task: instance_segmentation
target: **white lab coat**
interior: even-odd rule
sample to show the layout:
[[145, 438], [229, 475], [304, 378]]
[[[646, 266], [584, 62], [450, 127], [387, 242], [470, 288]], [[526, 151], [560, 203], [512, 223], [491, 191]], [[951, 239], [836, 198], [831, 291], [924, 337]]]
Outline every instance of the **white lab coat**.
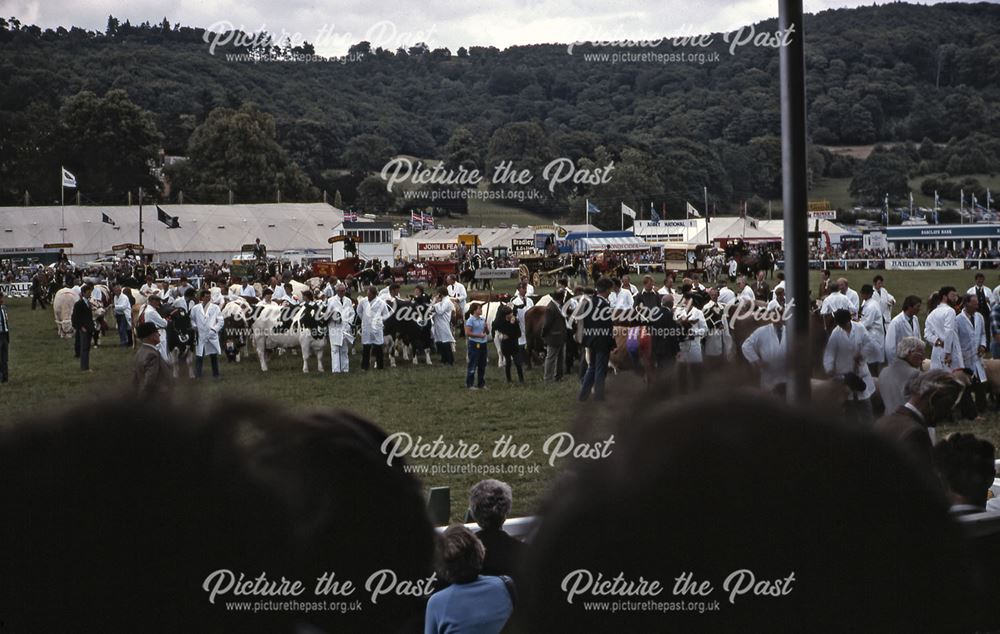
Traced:
[[848, 297], [840, 292], [833, 292], [826, 296], [821, 304], [820, 315], [832, 315], [835, 311], [843, 309], [850, 311], [853, 316], [857, 314], [856, 306], [852, 305]]
[[327, 303], [327, 311], [329, 315], [328, 332], [331, 347], [336, 346], [350, 345], [354, 341], [351, 329], [355, 318], [355, 308], [351, 299], [347, 296], [341, 297], [334, 295]]
[[143, 321], [155, 324], [159, 330], [160, 342], [157, 346], [163, 359], [168, 362], [170, 361], [167, 346], [167, 340], [166, 329], [168, 325], [167, 321], [159, 313], [152, 305], [147, 305], [143, 315]]
[[256, 292], [255, 288], [251, 285], [246, 286], [241, 288], [239, 294], [241, 297], [250, 298], [256, 298]]
[[617, 294], [615, 303], [613, 307], [618, 310], [629, 310], [633, 308], [634, 304], [634, 297], [632, 293], [624, 288]]
[[688, 310], [682, 307], [678, 311], [677, 319], [685, 321], [691, 330], [692, 338], [680, 342], [680, 354], [678, 361], [689, 363], [703, 363], [702, 339], [707, 332], [707, 324], [703, 313], [700, 309], [692, 307]]
[[459, 308], [462, 314], [463, 323], [464, 320], [466, 309], [467, 292], [463, 284], [457, 281], [447, 287], [448, 296], [455, 299], [459, 302]]
[[878, 302], [873, 298], [865, 301], [862, 307], [860, 320], [862, 324], [868, 332], [872, 345], [870, 352], [866, 359], [868, 363], [882, 363], [885, 359], [885, 337], [883, 315], [881, 307]]
[[[952, 307], [943, 302], [928, 315], [925, 325], [924, 339], [932, 346], [931, 363], [932, 368], [956, 369], [965, 367], [962, 358], [961, 348], [958, 341], [956, 314]], [[946, 354], [952, 354], [951, 365], [945, 363]]]
[[746, 286], [738, 293], [738, 299], [742, 301], [746, 300], [752, 302], [756, 302], [756, 296], [753, 290], [750, 286]]
[[124, 293], [121, 293], [114, 298], [114, 308], [116, 319], [124, 319], [128, 327], [131, 328], [132, 322], [132, 309], [131, 304], [128, 298]]
[[736, 302], [736, 294], [728, 287], [723, 287], [719, 292], [718, 303], [723, 306], [727, 306]]
[[[723, 311], [721, 321], [721, 325], [717, 328], [708, 329], [708, 322], [706, 316], [706, 333], [704, 343], [704, 352], [705, 356], [717, 357], [727, 354], [731, 351], [732, 347], [728, 325], [728, 322]], [[703, 315], [708, 315], [717, 307], [715, 302], [710, 301], [703, 307], [702, 311]]]
[[909, 320], [905, 314], [901, 312], [894, 317], [889, 323], [886, 334], [885, 343], [885, 349], [887, 360], [890, 364], [896, 357], [896, 349], [899, 343], [903, 338], [910, 337], [922, 338], [919, 321], [919, 317], [915, 314], [912, 318], [912, 327]]
[[848, 288], [845, 294], [851, 305], [853, 309], [853, 314], [858, 316], [860, 308], [860, 298], [857, 292], [850, 288]]
[[272, 296], [272, 300], [276, 303], [280, 303], [280, 302], [289, 298], [289, 296], [286, 292], [283, 286], [279, 285], [273, 288]]
[[874, 289], [872, 298], [877, 301], [883, 314], [883, 318], [887, 324], [892, 318], [891, 311], [896, 302], [895, 297], [883, 287], [879, 289]]
[[741, 349], [744, 357], [748, 362], [755, 365], [759, 364], [760, 374], [760, 384], [762, 389], [770, 390], [779, 384], [787, 382], [786, 333], [782, 326], [782, 338], [778, 340], [776, 329], [774, 323], [756, 328], [744, 342]]
[[432, 304], [432, 337], [434, 342], [441, 343], [452, 343], [455, 341], [451, 325], [455, 308], [453, 302], [448, 299], [442, 299], [442, 300]]
[[377, 297], [371, 301], [366, 297], [358, 301], [357, 312], [362, 321], [362, 345], [384, 345], [384, 320], [390, 316], [390, 310], [384, 299]]
[[526, 345], [526, 338], [525, 315], [528, 310], [532, 308], [534, 304], [532, 299], [528, 296], [522, 298], [518, 292], [511, 301], [511, 306], [516, 312], [516, 317], [520, 327], [521, 334], [518, 340], [518, 345], [522, 346]]
[[208, 302], [207, 307], [202, 304], [196, 304], [190, 311], [192, 324], [197, 334], [197, 341], [195, 349], [196, 356], [202, 357], [208, 355], [221, 354], [219, 334], [223, 327], [224, 321], [221, 315], [221, 311], [217, 305]]
[[969, 368], [982, 381], [986, 381], [987, 377], [979, 350], [980, 346], [989, 349], [986, 336], [985, 322], [981, 313], [975, 312], [970, 320], [967, 312], [963, 310], [956, 318], [958, 336], [965, 368]]
[[[831, 376], [843, 375], [849, 373], [854, 373], [864, 381], [866, 387], [864, 391], [859, 393], [852, 393], [861, 401], [869, 398], [875, 393], [875, 382], [864, 360], [871, 356], [872, 348], [871, 340], [864, 326], [857, 322], [852, 322], [850, 334], [838, 326], [834, 328], [827, 343], [823, 359], [824, 369]], [[862, 359], [861, 363], [856, 363], [854, 358], [859, 355]]]

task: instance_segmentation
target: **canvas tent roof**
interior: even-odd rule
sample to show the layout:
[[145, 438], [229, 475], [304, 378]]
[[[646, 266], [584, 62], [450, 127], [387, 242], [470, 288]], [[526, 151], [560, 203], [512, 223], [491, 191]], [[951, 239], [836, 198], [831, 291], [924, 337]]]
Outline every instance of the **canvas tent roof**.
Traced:
[[[291, 249], [330, 249], [327, 240], [343, 221], [343, 211], [324, 203], [278, 203], [272, 204], [198, 205], [160, 205], [167, 214], [178, 217], [180, 227], [172, 230], [158, 221], [155, 205], [143, 205], [143, 244], [159, 253], [161, 259], [185, 258], [209, 258], [220, 259], [239, 252], [242, 245], [260, 238], [272, 254]], [[72, 258], [89, 257], [109, 251], [114, 244], [138, 241], [138, 206], [73, 206], [65, 206], [65, 225], [61, 225], [63, 210], [58, 206], [24, 207], [0, 207], [0, 247], [39, 247], [47, 243], [71, 243], [75, 246], [68, 250]], [[102, 223], [102, 214], [106, 214], [116, 225]]]
[[[742, 217], [719, 216], [711, 218], [707, 225], [711, 243], [719, 240], [740, 239], [751, 241], [779, 240], [780, 236], [767, 231], [762, 228], [762, 221], [750, 221]], [[687, 241], [696, 244], [707, 244], [704, 227]], [[755, 222], [757, 226], [753, 227]]]

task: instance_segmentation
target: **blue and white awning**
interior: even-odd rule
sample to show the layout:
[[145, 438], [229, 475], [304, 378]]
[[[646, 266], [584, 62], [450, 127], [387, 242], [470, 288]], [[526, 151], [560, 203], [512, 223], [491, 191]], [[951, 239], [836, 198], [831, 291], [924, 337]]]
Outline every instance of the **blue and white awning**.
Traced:
[[651, 244], [640, 238], [636, 237], [590, 237], [576, 240], [575, 249], [576, 253], [585, 252], [594, 252], [603, 251], [609, 247], [613, 251], [644, 251], [653, 248], [659, 248], [658, 245]]

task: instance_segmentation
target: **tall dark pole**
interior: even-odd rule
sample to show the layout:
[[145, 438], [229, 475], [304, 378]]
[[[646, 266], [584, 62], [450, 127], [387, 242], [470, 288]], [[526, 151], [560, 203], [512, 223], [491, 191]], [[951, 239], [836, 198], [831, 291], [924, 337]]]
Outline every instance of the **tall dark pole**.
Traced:
[[142, 226], [143, 222], [142, 207], [143, 192], [142, 187], [139, 187], [138, 193], [139, 207], [139, 232], [138, 243], [140, 247], [140, 250], [144, 250], [143, 247], [143, 230]]
[[787, 288], [794, 303], [791, 322], [786, 329], [789, 370], [788, 399], [793, 402], [806, 403], [810, 397], [809, 310], [807, 189], [806, 118], [803, 13], [802, 0], [779, 0], [779, 27], [786, 36], [786, 45], [780, 48], [780, 64], [784, 237], [784, 267]]

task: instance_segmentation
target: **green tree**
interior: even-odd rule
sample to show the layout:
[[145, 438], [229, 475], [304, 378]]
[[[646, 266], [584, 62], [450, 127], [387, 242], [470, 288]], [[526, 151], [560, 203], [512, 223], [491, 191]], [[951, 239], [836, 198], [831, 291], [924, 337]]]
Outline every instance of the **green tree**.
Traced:
[[379, 176], [372, 175], [365, 178], [358, 187], [358, 205], [364, 211], [368, 213], [386, 213], [392, 208], [395, 202], [395, 196], [392, 192], [387, 191], [386, 184]]
[[90, 91], [83, 91], [65, 100], [60, 111], [59, 135], [63, 159], [77, 177], [81, 192], [93, 200], [122, 200], [128, 192], [141, 186], [148, 191], [155, 191], [158, 183], [150, 171], [150, 164], [158, 154], [161, 138], [151, 114], [133, 103], [124, 90], [110, 90], [103, 98]]
[[241, 202], [272, 202], [279, 188], [284, 200], [315, 200], [318, 193], [302, 170], [277, 142], [274, 117], [258, 109], [254, 104], [245, 104], [237, 110], [221, 108], [212, 111], [206, 121], [195, 130], [188, 147], [189, 160], [170, 173], [175, 187], [190, 192], [200, 200], [223, 201], [231, 189]]
[[887, 193], [890, 198], [890, 202], [900, 201], [907, 197], [910, 190], [907, 177], [909, 165], [905, 159], [888, 151], [874, 151], [857, 169], [849, 187], [851, 195], [856, 199], [867, 205], [881, 205]]
[[353, 172], [365, 172], [381, 170], [386, 163], [395, 155], [396, 151], [386, 138], [373, 134], [361, 134], [351, 139], [347, 144], [342, 156], [342, 164]]

